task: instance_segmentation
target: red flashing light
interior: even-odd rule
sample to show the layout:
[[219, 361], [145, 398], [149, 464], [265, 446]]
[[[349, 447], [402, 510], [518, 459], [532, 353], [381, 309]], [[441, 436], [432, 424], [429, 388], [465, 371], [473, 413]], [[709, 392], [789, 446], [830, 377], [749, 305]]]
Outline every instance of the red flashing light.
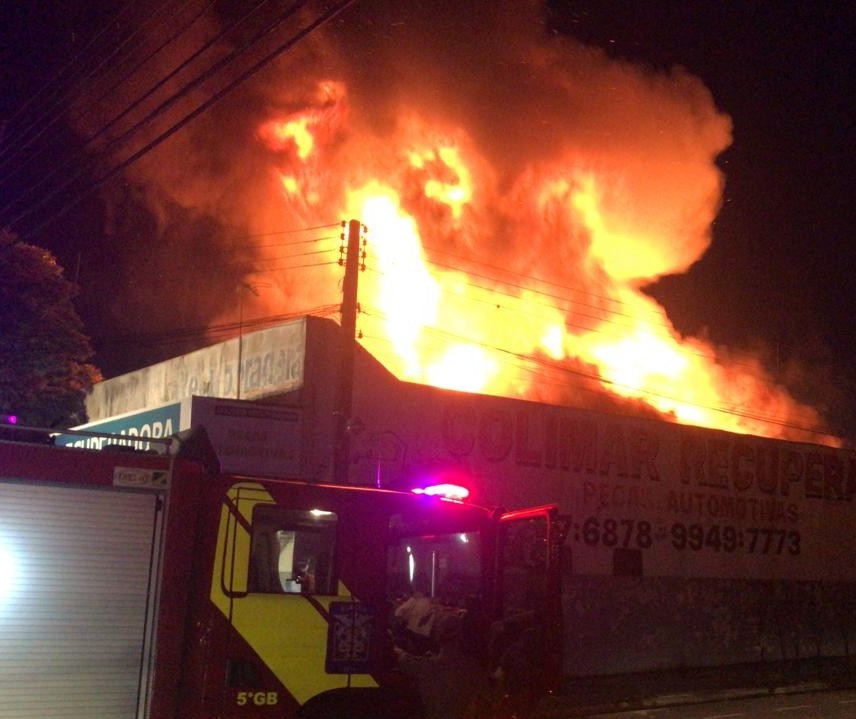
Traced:
[[0, 415], [0, 420], [5, 424], [13, 425], [17, 424], [18, 420], [17, 415]]
[[464, 486], [448, 483], [442, 483], [420, 488], [413, 488], [411, 491], [416, 494], [432, 496], [461, 501], [468, 498], [470, 494], [469, 490]]

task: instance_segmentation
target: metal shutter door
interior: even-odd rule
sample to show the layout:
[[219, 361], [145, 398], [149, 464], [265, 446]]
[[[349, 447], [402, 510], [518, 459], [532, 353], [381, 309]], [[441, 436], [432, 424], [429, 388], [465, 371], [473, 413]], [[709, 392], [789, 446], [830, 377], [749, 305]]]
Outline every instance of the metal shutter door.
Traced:
[[119, 719], [136, 717], [145, 681], [142, 670], [147, 661], [144, 655], [157, 501], [153, 494], [0, 482], [0, 718], [5, 719]]

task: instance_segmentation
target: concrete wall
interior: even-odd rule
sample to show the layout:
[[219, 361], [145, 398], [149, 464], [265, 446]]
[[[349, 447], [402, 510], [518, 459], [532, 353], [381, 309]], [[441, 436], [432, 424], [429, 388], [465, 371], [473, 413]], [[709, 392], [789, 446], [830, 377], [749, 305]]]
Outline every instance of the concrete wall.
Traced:
[[195, 395], [226, 398], [256, 399], [300, 389], [303, 382], [307, 327], [314, 318], [302, 318], [289, 323], [258, 331], [245, 333], [241, 338], [235, 338], [96, 384], [86, 401], [88, 419], [92, 422], [139, 410], [149, 409]]
[[574, 521], [568, 541], [573, 550], [575, 573], [591, 575], [626, 575], [817, 581], [856, 581], [856, 534], [852, 530], [856, 516], [856, 454], [850, 451], [716, 431], [639, 418], [624, 417], [495, 397], [462, 394], [385, 379], [358, 379], [354, 413], [360, 432], [352, 440], [351, 475], [359, 481], [399, 485], [415, 480], [422, 473], [454, 468], [469, 475], [480, 497], [510, 507], [556, 502]]

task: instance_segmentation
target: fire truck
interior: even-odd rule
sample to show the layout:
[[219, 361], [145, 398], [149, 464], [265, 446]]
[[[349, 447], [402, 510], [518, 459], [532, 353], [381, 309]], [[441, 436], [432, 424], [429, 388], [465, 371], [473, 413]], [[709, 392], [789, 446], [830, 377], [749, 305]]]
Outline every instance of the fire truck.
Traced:
[[[300, 717], [414, 717], [431, 715], [429, 705], [401, 658], [428, 662], [435, 654], [411, 655], [397, 647], [394, 608], [416, 575], [427, 577], [435, 628], [454, 615], [477, 671], [472, 694], [482, 716], [524, 714], [542, 694], [557, 691], [561, 670], [560, 562], [566, 523], [553, 505], [507, 511], [472, 503], [423, 481], [410, 492], [351, 485], [316, 484], [284, 477], [228, 475], [193, 446], [205, 446], [196, 434], [191, 441], [172, 440], [171, 451], [158, 454], [106, 447], [99, 451], [6, 438], [0, 446], [0, 716], [159, 719], [256, 719]], [[525, 652], [526, 681], [503, 682], [513, 670], [501, 663], [515, 649]]]

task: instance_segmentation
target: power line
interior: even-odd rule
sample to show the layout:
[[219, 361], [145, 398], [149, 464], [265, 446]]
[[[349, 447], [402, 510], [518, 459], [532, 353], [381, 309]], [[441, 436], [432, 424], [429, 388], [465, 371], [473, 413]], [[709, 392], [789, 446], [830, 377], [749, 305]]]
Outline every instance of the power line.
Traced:
[[[272, 231], [264, 233], [259, 233], [229, 238], [224, 239], [223, 242], [235, 242], [259, 238], [286, 235], [319, 230], [336, 228], [340, 227], [340, 222], [314, 226], [310, 227]], [[255, 247], [284, 246], [283, 245], [307, 243], [330, 239], [334, 239], [338, 240], [339, 236], [328, 236], [330, 235], [306, 240], [296, 240], [290, 243], [278, 243], [270, 245], [255, 245]]]
[[[147, 125], [160, 116], [184, 97], [241, 55], [261, 39], [300, 9], [307, 0], [298, 0], [277, 16], [248, 40], [192, 79], [179, 90], [163, 101], [159, 105], [121, 134], [110, 139], [101, 151], [104, 155], [108, 155], [134, 137]], [[60, 216], [108, 179], [127, 167], [170, 136], [214, 103], [213, 98], [219, 99], [254, 73], [250, 73], [236, 82], [228, 83], [226, 87], [139, 151], [97, 180], [93, 182], [82, 197], [60, 211]], [[66, 178], [64, 182], [33, 205], [12, 219], [13, 224], [32, 214], [67, 189], [93, 165], [84, 163]], [[160, 81], [139, 100], [117, 116], [86, 141], [85, 145], [96, 138], [179, 72], [209, 47], [212, 43], [207, 43]], [[70, 163], [66, 162], [61, 168], [56, 168], [27, 191], [24, 197], [60, 171], [64, 171]], [[47, 223], [41, 223], [37, 231], [56, 219], [55, 217]], [[10, 204], [18, 204], [19, 198]], [[2, 211], [10, 209], [8, 204]]]
[[330, 261], [328, 262], [323, 262], [292, 265], [283, 266], [268, 268], [258, 268], [249, 272], [249, 274], [259, 274], [271, 272], [278, 272], [286, 270], [307, 269], [317, 268], [327, 266], [339, 265], [339, 261]]
[[[0, 167], [4, 166], [24, 152], [49, 129], [61, 119], [62, 113], [58, 111], [74, 92], [79, 92], [79, 88], [94, 78], [105, 65], [119, 54], [121, 50], [143, 31], [157, 16], [170, 5], [170, 0], [164, 0], [161, 5], [143, 22], [138, 25], [92, 67], [81, 76], [76, 77], [74, 85], [61, 87], [60, 92], [53, 103], [40, 117], [35, 120], [25, 132], [37, 129], [45, 115], [53, 114], [53, 118], [45, 124], [25, 143], [15, 143], [16, 150], [1, 163]], [[13, 170], [6, 178], [12, 177], [26, 165], [28, 161], [39, 154], [36, 153], [27, 157], [24, 162], [18, 164], [17, 170]], [[55, 166], [48, 176], [55, 174], [57, 170]], [[32, 186], [29, 190], [25, 191], [25, 195], [32, 191]], [[38, 182], [36, 187], [41, 186], [42, 182]], [[117, 27], [120, 21], [116, 19]]]
[[[554, 310], [567, 311], [564, 305], [578, 305], [603, 314], [593, 315], [574, 310], [575, 315], [601, 322], [623, 325], [619, 321], [611, 319], [608, 315], [626, 319], [634, 322], [645, 321], [664, 328], [670, 328], [669, 324], [663, 322], [652, 312], [652, 318], [638, 316], [625, 311], [615, 310], [593, 304], [572, 299], [566, 296], [544, 291], [527, 284], [469, 270], [456, 266], [427, 259], [431, 265], [455, 272], [463, 272], [469, 277], [478, 277], [499, 284], [534, 294], [556, 302], [544, 302], [539, 304]], [[589, 292], [540, 278], [522, 274], [508, 269], [445, 253], [450, 255], [471, 265], [497, 270], [513, 277], [517, 280], [531, 280], [589, 298], [593, 298], [624, 307], [626, 303], [618, 299]], [[468, 280], [467, 286], [489, 293], [504, 296], [519, 302], [520, 297], [497, 287], [488, 287]], [[597, 331], [584, 325], [571, 325], [587, 331]], [[379, 270], [372, 270], [383, 275]], [[476, 297], [472, 300], [479, 301]]]
[[[325, 254], [339, 251], [339, 245], [332, 247], [325, 247], [320, 249], [308, 250], [284, 255], [268, 256], [259, 256], [256, 261], [272, 261]], [[308, 243], [305, 241], [296, 243], [259, 246], [255, 246], [251, 249], [257, 250], [263, 248], [289, 249], [294, 248], [296, 249], [298, 245], [304, 245]], [[315, 244], [319, 240], [315, 240], [311, 243]]]
[[[640, 322], [648, 322], [656, 327], [671, 331], [671, 325], [660, 321], [652, 321], [646, 317], [638, 317], [626, 312], [619, 312], [585, 303], [576, 303], [561, 296], [545, 292], [523, 284], [515, 284], [487, 275], [474, 273], [448, 265], [444, 266], [456, 272], [463, 272], [468, 276], [476, 276], [520, 289], [529, 293], [562, 303], [579, 304], [590, 309], [604, 313], [603, 316], [567, 309], [547, 301], [537, 303], [543, 307], [567, 314], [572, 312], [574, 318], [591, 319], [600, 326], [594, 326], [568, 321], [567, 316], [563, 316], [563, 329], [572, 333], [576, 330], [591, 334], [600, 334], [618, 338], [623, 337], [622, 330], [626, 330], [631, 323]], [[507, 304], [499, 304], [494, 298], [484, 299], [476, 297], [464, 297], [468, 301], [493, 306], [498, 310], [504, 310], [532, 317], [531, 303], [526, 303], [525, 307], [514, 307], [525, 302], [520, 296], [496, 287], [490, 287], [465, 280], [467, 287], [496, 296], [506, 297], [514, 302]], [[684, 348], [686, 354], [710, 361], [717, 361], [715, 354]], [[749, 369], [754, 366], [752, 362], [734, 360], [733, 364]], [[557, 287], [581, 294], [583, 291], [549, 282]], [[386, 276], [384, 272], [368, 267], [368, 271]], [[503, 270], [524, 279], [529, 277], [507, 270]], [[613, 332], [607, 332], [602, 325], [616, 328]], [[550, 319], [546, 314], [536, 316]], [[616, 303], [623, 304], [620, 300], [612, 300]], [[481, 264], [474, 261], [468, 261], [472, 264]]]
[[233, 337], [242, 329], [246, 331], [270, 327], [307, 316], [328, 317], [340, 312], [340, 303], [312, 307], [293, 312], [267, 315], [236, 321], [225, 322], [212, 325], [182, 328], [167, 332], [140, 333], [140, 332], [93, 337], [93, 342], [103, 347], [113, 345], [155, 347], [167, 346], [195, 340], [201, 341], [215, 337]]
[[297, 258], [321, 255], [340, 251], [338, 247], [334, 247], [315, 250], [311, 250], [284, 255], [259, 257], [256, 262], [273, 262]]
[[[80, 78], [73, 75], [84, 61], [84, 53], [90, 48], [95, 46], [105, 33], [113, 29], [119, 23], [126, 13], [132, 12], [135, 8], [134, 3], [125, 3], [120, 8], [119, 12], [107, 21], [103, 27], [92, 36], [83, 51], [65, 61], [57, 73], [53, 75], [49, 81], [41, 86], [35, 93], [29, 96], [7, 120], [10, 124], [23, 115], [30, 106], [37, 102], [50, 103], [56, 99], [58, 94], [68, 91]], [[9, 138], [11, 144], [16, 146], [22, 142], [20, 135], [14, 135]], [[46, 111], [41, 113], [40, 118], [56, 109], [60, 103], [55, 102]], [[37, 121], [27, 126], [22, 132], [24, 137], [39, 122]], [[47, 100], [43, 101], [39, 99], [48, 94]], [[72, 74], [72, 78], [68, 79], [68, 74]]]
[[[337, 245], [315, 250], [267, 257], [261, 256], [254, 258], [253, 262], [243, 263], [239, 269], [242, 274], [254, 274], [301, 269], [308, 269], [339, 265], [338, 259], [327, 261], [289, 264], [266, 267], [261, 263], [280, 262], [291, 260], [299, 260], [306, 257], [321, 257], [339, 252], [340, 237], [327, 235], [306, 240], [300, 240], [272, 245], [253, 246], [250, 250], [262, 247], [275, 247], [279, 248], [296, 247], [308, 244], [315, 244], [321, 241], [335, 241]], [[167, 286], [187, 284], [187, 276], [177, 276], [174, 272], [166, 273], [158, 269], [156, 274], [141, 274], [142, 266], [136, 265], [135, 279], [140, 280], [150, 280], [152, 284]], [[340, 223], [277, 231], [270, 234], [294, 234], [338, 227]], [[217, 240], [218, 245], [222, 246], [241, 239], [233, 237], [226, 240]], [[168, 269], [177, 271], [182, 268], [173, 265]]]
[[[823, 427], [808, 427], [790, 422], [774, 416], [740, 410], [735, 405], [713, 406], [623, 383], [604, 377], [598, 373], [585, 372], [561, 364], [557, 361], [518, 352], [477, 340], [472, 337], [466, 337], [434, 327], [426, 326], [425, 330], [430, 333], [439, 334], [455, 341], [477, 346], [513, 359], [533, 364], [541, 370], [546, 369], [576, 378], [595, 381], [603, 385], [608, 385], [631, 392], [638, 396], [645, 396], [664, 400], [679, 405], [696, 408], [813, 434], [830, 434]], [[363, 303], [361, 307], [362, 314], [385, 322], [389, 319], [381, 312], [368, 311]], [[373, 338], [391, 342], [388, 338]], [[526, 369], [514, 364], [515, 369]]]
[[[43, 220], [31, 233], [36, 234], [54, 222], [97, 189], [177, 132], [190, 122], [221, 100], [233, 90], [280, 55], [289, 50], [302, 39], [353, 4], [356, 0], [341, 0], [323, 13], [299, 31], [266, 55], [191, 112], [132, 155], [92, 182], [51, 216]], [[44, 204], [44, 200], [24, 215], [30, 214]], [[61, 189], [65, 189], [69, 183], [65, 183]]]
[[[446, 254], [453, 258], [479, 267], [483, 267], [510, 275], [516, 279], [520, 278], [530, 280], [562, 290], [581, 295], [588, 301], [592, 298], [621, 307], [627, 304], [621, 300], [612, 297], [578, 289], [570, 286], [530, 275], [525, 275], [509, 269], [461, 257], [435, 248], [425, 247], [425, 249], [435, 253]], [[628, 317], [635, 320], [640, 318], [637, 316], [631, 315], [622, 310], [613, 310], [599, 307], [588, 302], [579, 302], [562, 295], [558, 295], [499, 278], [495, 276], [467, 271], [468, 275], [479, 277], [504, 284], [572, 304], [577, 304], [611, 314]], [[433, 265], [457, 271], [462, 271], [460, 267], [429, 260]], [[665, 326], [657, 317], [657, 323]]]
[[[134, 66], [90, 103], [76, 112], [69, 120], [72, 126], [82, 120], [88, 109], [97, 105], [107, 98], [115, 95], [121, 86], [137, 73], [144, 65], [153, 59], [194, 25], [215, 4], [216, 0], [210, 0], [209, 4], [203, 7], [182, 26], [178, 28], [159, 45], [138, 61]], [[87, 139], [78, 147], [70, 160], [66, 160], [62, 168], [68, 167], [78, 157], [84, 156], [87, 147], [117, 121], [149, 95], [150, 91], [133, 103], [125, 110]], [[3, 160], [3, 153], [0, 151], [0, 169], [19, 156], [36, 140], [55, 124], [62, 115], [57, 114], [28, 142], [22, 145], [10, 156]], [[37, 152], [26, 154], [23, 160], [7, 175], [6, 179], [12, 178], [31, 162], [43, 155], [47, 146], [43, 146]], [[54, 170], [29, 189], [24, 191], [25, 195], [41, 186], [48, 177], [53, 177], [58, 169]], [[172, 15], [177, 18], [193, 0], [185, 0], [184, 5]], [[163, 9], [169, 5], [169, 0], [164, 3]], [[67, 91], [66, 96], [72, 94]]]
[[[472, 289], [491, 295], [487, 298], [471, 297], [455, 297], [469, 302], [483, 304], [499, 310], [504, 310], [526, 315], [530, 317], [534, 315], [548, 320], [548, 313], [533, 313], [532, 308], [533, 301], [526, 302], [518, 295], [512, 294], [497, 287], [489, 287], [465, 280], [462, 284]], [[570, 322], [564, 317], [570, 310], [550, 302], [546, 301], [539, 301], [535, 304], [548, 310], [552, 310], [563, 314], [563, 327], [567, 329], [573, 327], [588, 332], [603, 332], [603, 330], [585, 325]], [[610, 318], [584, 314], [577, 311], [573, 316], [588, 318], [602, 324], [618, 325], [620, 329], [626, 326]], [[518, 288], [535, 295], [563, 302], [563, 298], [520, 285]], [[385, 277], [387, 274], [368, 266], [367, 270]], [[498, 296], [512, 301], [507, 304], [501, 304], [496, 298]], [[457, 272], [472, 276], [469, 272], [457, 268]], [[521, 304], [525, 303], [525, 307], [514, 307]], [[631, 319], [630, 315], [623, 315]]]
[[[582, 373], [571, 377], [568, 367], [560, 368], [540, 363], [535, 359], [521, 355], [519, 363], [513, 363], [513, 359], [508, 359], [504, 362], [516, 371], [528, 374], [536, 378], [539, 386], [547, 385], [565, 390], [573, 387], [574, 392], [585, 392], [597, 396], [603, 397], [605, 393], [599, 377], [595, 376], [587, 377]], [[389, 345], [393, 341], [388, 337], [371, 334], [364, 331], [361, 335], [361, 339], [377, 341]], [[558, 375], [562, 378], [550, 379], [546, 372]], [[588, 379], [589, 384], [595, 383], [593, 389], [583, 382]]]

